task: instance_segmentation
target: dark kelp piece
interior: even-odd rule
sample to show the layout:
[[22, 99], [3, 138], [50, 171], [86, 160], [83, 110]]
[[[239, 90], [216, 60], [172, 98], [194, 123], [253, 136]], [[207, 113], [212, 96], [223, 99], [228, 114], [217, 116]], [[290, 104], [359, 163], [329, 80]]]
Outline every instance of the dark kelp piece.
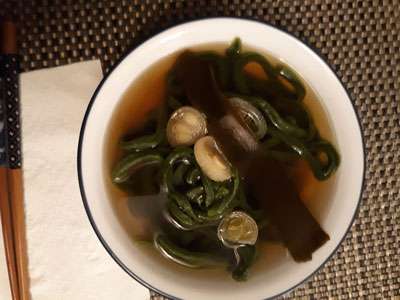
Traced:
[[179, 58], [177, 64], [177, 76], [184, 85], [185, 91], [192, 105], [206, 114], [208, 121], [208, 130], [214, 137], [233, 166], [237, 168], [260, 205], [264, 208], [267, 216], [278, 229], [282, 239], [295, 261], [306, 261], [312, 259], [312, 253], [326, 242], [329, 238], [312, 215], [301, 201], [295, 190], [294, 185], [289, 179], [282, 164], [278, 161], [266, 156], [255, 137], [244, 121], [223, 95], [219, 89], [210, 64], [200, 59], [187, 50]]

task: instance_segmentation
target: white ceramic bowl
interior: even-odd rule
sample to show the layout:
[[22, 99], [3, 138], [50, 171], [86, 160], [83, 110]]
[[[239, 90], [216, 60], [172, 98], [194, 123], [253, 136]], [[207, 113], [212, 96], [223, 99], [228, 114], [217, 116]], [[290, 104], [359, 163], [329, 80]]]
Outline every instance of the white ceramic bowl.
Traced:
[[[364, 154], [361, 130], [353, 105], [344, 87], [329, 66], [310, 48], [294, 37], [274, 27], [254, 21], [228, 18], [217, 18], [191, 22], [168, 29], [143, 43], [125, 57], [101, 83], [94, 94], [86, 113], [81, 132], [78, 154], [78, 169], [81, 192], [87, 213], [95, 231], [105, 248], [119, 265], [134, 278], [148, 287], [170, 297], [194, 300], [199, 299], [261, 299], [270, 298], [287, 292], [306, 280], [324, 264], [336, 250], [348, 231], [353, 221], [360, 201], [364, 175]], [[134, 80], [155, 61], [178, 50], [206, 43], [224, 42], [228, 43], [236, 37], [240, 37], [246, 45], [260, 49], [283, 61], [300, 73], [303, 78], [319, 96], [336, 139], [336, 143], [341, 155], [341, 164], [329, 193], [323, 218], [319, 220], [322, 226], [330, 235], [330, 240], [315, 252], [311, 261], [299, 264], [294, 262], [289, 256], [284, 257], [277, 263], [269, 261], [267, 255], [265, 261], [253, 266], [249, 280], [241, 283], [235, 282], [224, 271], [187, 269], [170, 263], [165, 263], [156, 256], [144, 251], [129, 239], [115, 215], [109, 201], [104, 184], [103, 162], [105, 135], [111, 117], [123, 94]]]

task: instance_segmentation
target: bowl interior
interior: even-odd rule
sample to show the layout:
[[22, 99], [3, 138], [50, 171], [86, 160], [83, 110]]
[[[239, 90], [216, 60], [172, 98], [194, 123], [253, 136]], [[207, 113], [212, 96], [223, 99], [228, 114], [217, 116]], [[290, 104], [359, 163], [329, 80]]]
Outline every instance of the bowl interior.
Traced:
[[[105, 247], [121, 266], [136, 279], [150, 287], [176, 297], [187, 299], [204, 299], [207, 294], [215, 299], [232, 299], [233, 294], [238, 299], [259, 299], [272, 297], [289, 290], [307, 278], [329, 258], [344, 237], [352, 222], [359, 203], [362, 186], [364, 167], [363, 145], [359, 125], [351, 102], [341, 83], [327, 65], [312, 51], [298, 40], [287, 34], [270, 26], [251, 21], [223, 18], [192, 22], [169, 29], [149, 40], [130, 53], [110, 74], [97, 89], [87, 113], [82, 129], [78, 160], [81, 189], [87, 211], [96, 231]], [[192, 48], [205, 43], [229, 43], [234, 37], [240, 37], [249, 47], [259, 49], [283, 61], [299, 73], [317, 95], [328, 119], [329, 126], [341, 156], [341, 165], [335, 176], [328, 181], [322, 200], [313, 203], [321, 203], [323, 209], [317, 206], [310, 208], [312, 212], [324, 212], [316, 215], [323, 228], [329, 233], [330, 239], [326, 244], [315, 252], [311, 261], [299, 264], [294, 262], [279, 245], [267, 246], [266, 253], [279, 253], [275, 255], [264, 255], [252, 269], [248, 282], [237, 283], [223, 270], [192, 270], [179, 266], [164, 259], [151, 248], [131, 240], [115, 215], [104, 184], [104, 154], [102, 145], [107, 142], [106, 138], [107, 128], [113, 113], [126, 90], [150, 65], [164, 57], [188, 47]]]

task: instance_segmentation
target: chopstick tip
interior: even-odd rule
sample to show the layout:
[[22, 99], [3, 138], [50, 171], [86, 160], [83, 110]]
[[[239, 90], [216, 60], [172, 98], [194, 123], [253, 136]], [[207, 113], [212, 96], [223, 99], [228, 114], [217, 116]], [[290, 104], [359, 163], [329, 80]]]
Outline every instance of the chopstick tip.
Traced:
[[0, 53], [7, 54], [15, 54], [17, 51], [17, 42], [16, 38], [17, 34], [17, 29], [15, 24], [10, 17], [3, 17], [0, 21]]

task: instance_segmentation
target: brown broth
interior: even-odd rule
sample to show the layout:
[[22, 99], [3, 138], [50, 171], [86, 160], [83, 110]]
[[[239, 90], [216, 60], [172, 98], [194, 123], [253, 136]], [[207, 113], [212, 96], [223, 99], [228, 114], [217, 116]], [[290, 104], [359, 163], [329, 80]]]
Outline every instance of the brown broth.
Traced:
[[[119, 140], [128, 132], [140, 130], [145, 122], [149, 112], [155, 108], [164, 101], [165, 85], [165, 76], [174, 63], [179, 53], [175, 53], [156, 62], [135, 80], [124, 94], [113, 114], [112, 120], [109, 125], [106, 139], [107, 143], [104, 146], [105, 174], [107, 191], [114, 210], [123, 227], [132, 239], [148, 239], [151, 235], [151, 224], [149, 220], [145, 220], [128, 209], [128, 195], [113, 184], [110, 178], [111, 169], [122, 155], [118, 145]], [[296, 179], [295, 184], [301, 198], [314, 216], [321, 222], [329, 209], [330, 205], [325, 199], [331, 194], [336, 182], [334, 174], [329, 180], [323, 182], [317, 181], [306, 163], [300, 160], [291, 172]], [[321, 135], [335, 145], [334, 135], [330, 128], [329, 121], [317, 96], [307, 83], [303, 81], [306, 88], [306, 95], [304, 100]], [[211, 49], [221, 52], [226, 48], [227, 44], [208, 44], [197, 47], [193, 50], [207, 50]], [[246, 70], [257, 76], [265, 76], [259, 66], [255, 64], [246, 65]], [[278, 260], [284, 258], [285, 249], [278, 247], [280, 251], [274, 251]], [[282, 62], [264, 52], [265, 56], [275, 65]]]
[[108, 129], [105, 147], [105, 171], [106, 185], [112, 205], [119, 220], [124, 228], [132, 238], [141, 239], [147, 239], [148, 233], [150, 226], [149, 221], [144, 219], [137, 215], [133, 216], [131, 212], [128, 208], [128, 194], [120, 189], [112, 183], [110, 176], [112, 168], [121, 157], [122, 153], [119, 147], [119, 142], [126, 133], [140, 130], [146, 121], [148, 115], [151, 111], [162, 103], [165, 91], [165, 77], [168, 71], [172, 67], [177, 55], [172, 55], [157, 62], [148, 68], [128, 89], [122, 97], [119, 104], [113, 113], [112, 119]]

